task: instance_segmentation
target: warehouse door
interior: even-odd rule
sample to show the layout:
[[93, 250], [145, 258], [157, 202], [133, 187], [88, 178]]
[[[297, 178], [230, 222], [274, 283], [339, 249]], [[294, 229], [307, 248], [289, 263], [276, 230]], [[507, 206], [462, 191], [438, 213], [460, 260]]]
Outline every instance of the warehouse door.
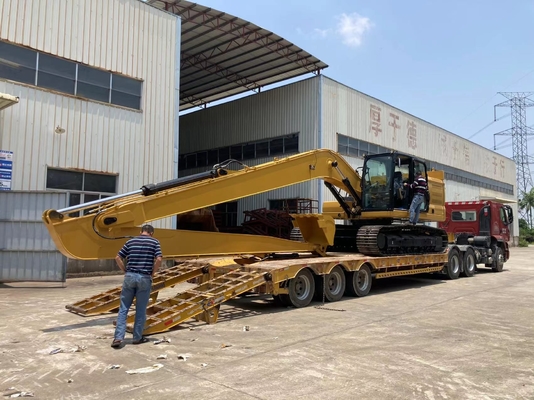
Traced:
[[67, 197], [66, 193], [40, 192], [0, 191], [0, 282], [29, 281], [54, 282], [66, 282], [66, 257], [58, 252], [41, 218], [43, 211], [47, 209], [58, 209], [66, 207]]

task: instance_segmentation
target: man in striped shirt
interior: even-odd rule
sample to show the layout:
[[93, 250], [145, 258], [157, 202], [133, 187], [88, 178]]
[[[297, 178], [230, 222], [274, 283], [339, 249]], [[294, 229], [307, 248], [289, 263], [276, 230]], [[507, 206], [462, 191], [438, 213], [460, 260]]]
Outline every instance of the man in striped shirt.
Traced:
[[414, 194], [409, 211], [409, 224], [416, 225], [418, 221], [420, 213], [420, 208], [426, 197], [428, 190], [428, 186], [427, 182], [425, 178], [421, 172], [417, 172], [415, 182], [411, 184], [404, 183], [404, 185], [409, 187], [414, 190]]
[[[133, 302], [134, 298], [136, 299], [136, 308], [133, 335], [133, 344], [138, 344], [148, 342], [148, 339], [142, 336], [146, 319], [146, 310], [150, 297], [152, 282], [152, 278], [159, 268], [162, 262], [162, 254], [159, 241], [153, 237], [154, 229], [151, 225], [144, 225], [141, 229], [140, 235], [127, 241], [116, 257], [116, 261], [120, 269], [125, 272], [124, 280], [121, 293], [120, 305], [114, 337], [111, 347], [117, 348], [121, 346], [123, 342], [126, 330], [126, 321], [128, 312]], [[127, 260], [126, 267], [123, 260]]]

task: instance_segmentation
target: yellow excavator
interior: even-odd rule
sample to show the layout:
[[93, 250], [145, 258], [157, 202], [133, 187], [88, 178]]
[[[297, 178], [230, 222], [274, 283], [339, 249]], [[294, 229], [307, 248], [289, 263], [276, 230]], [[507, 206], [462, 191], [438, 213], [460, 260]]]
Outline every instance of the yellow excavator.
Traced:
[[278, 253], [310, 253], [324, 257], [329, 252], [355, 252], [371, 256], [438, 253], [447, 249], [447, 234], [444, 230], [424, 225], [409, 225], [402, 222], [408, 219], [410, 202], [413, 195], [404, 183], [413, 181], [418, 171], [427, 177], [430, 197], [423, 203], [420, 219], [423, 223], [445, 221], [444, 175], [442, 171], [430, 171], [423, 161], [412, 156], [395, 152], [366, 156], [361, 171], [356, 170], [339, 154], [326, 148], [301, 153], [254, 166], [247, 166], [234, 159], [215, 165], [205, 172], [160, 183], [143, 185], [139, 190], [57, 210], [45, 210], [42, 218], [58, 250], [66, 257], [85, 260], [114, 258], [126, 240], [137, 235], [142, 224], [179, 215], [283, 187], [321, 178], [336, 200], [324, 202], [321, 214], [292, 214], [294, 226], [300, 229], [303, 241], [290, 240], [265, 236], [177, 229], [156, 229], [155, 237], [160, 240], [163, 252], [168, 258], [220, 255], [254, 255], [262, 257]]

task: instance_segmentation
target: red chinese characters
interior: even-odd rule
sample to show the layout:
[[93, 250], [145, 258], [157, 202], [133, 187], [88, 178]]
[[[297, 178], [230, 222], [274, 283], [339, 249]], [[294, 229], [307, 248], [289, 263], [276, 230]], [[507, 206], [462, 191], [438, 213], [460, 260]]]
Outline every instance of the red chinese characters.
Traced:
[[458, 159], [458, 156], [459, 150], [457, 141], [455, 139], [453, 146], [453, 151], [454, 153], [453, 158], [454, 160]]
[[413, 149], [416, 149], [417, 145], [417, 132], [416, 125], [414, 121], [408, 121], [407, 124], [407, 130], [408, 146]]
[[470, 163], [469, 146], [466, 144], [464, 144], [463, 149], [464, 161], [468, 166]]
[[443, 154], [446, 158], [448, 155], [447, 136], [447, 135], [442, 133], [440, 136], [441, 144], [441, 148], [443, 152]]
[[396, 141], [397, 137], [397, 130], [400, 130], [401, 126], [396, 122], [398, 122], [400, 118], [399, 115], [393, 114], [395, 113], [390, 113], [389, 115], [391, 120], [387, 124], [393, 128], [393, 132], [392, 139], [394, 141]]
[[370, 108], [370, 126], [369, 131], [373, 131], [375, 135], [376, 136], [377, 136], [382, 132], [381, 123], [381, 108], [375, 105], [371, 105]]

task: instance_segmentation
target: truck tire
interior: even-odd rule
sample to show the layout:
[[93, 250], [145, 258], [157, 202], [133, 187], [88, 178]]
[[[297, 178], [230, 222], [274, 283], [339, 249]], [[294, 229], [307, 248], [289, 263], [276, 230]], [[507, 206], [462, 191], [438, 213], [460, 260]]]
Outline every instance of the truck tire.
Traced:
[[[324, 286], [325, 297], [327, 301], [332, 302], [340, 300], [343, 296], [345, 291], [346, 285], [346, 280], [343, 268], [339, 264], [333, 268], [329, 274], [323, 276], [323, 279], [325, 279]], [[318, 279], [320, 280], [322, 285], [322, 279]], [[321, 289], [323, 288], [321, 285]]]
[[463, 268], [461, 274], [461, 276], [466, 277], [470, 277], [474, 276], [476, 268], [476, 259], [474, 251], [472, 248], [467, 248], [467, 249], [464, 254], [463, 261]]
[[491, 265], [492, 270], [495, 272], [503, 272], [504, 262], [503, 256], [504, 257], [502, 249], [500, 246], [495, 246], [494, 249], [493, 259], [493, 263]]
[[453, 280], [458, 278], [462, 269], [462, 264], [463, 260], [459, 251], [457, 248], [452, 248], [448, 254], [448, 260], [446, 268], [445, 273], [448, 279]]
[[372, 277], [371, 270], [368, 265], [363, 264], [358, 271], [348, 272], [346, 274], [346, 285], [345, 294], [349, 296], [356, 297], [364, 297], [370, 292], [372, 284]]
[[290, 279], [288, 289], [289, 294], [281, 294], [280, 299], [283, 303], [294, 307], [299, 308], [308, 306], [314, 297], [315, 289], [315, 283], [313, 273], [308, 269], [301, 269], [293, 279]]

